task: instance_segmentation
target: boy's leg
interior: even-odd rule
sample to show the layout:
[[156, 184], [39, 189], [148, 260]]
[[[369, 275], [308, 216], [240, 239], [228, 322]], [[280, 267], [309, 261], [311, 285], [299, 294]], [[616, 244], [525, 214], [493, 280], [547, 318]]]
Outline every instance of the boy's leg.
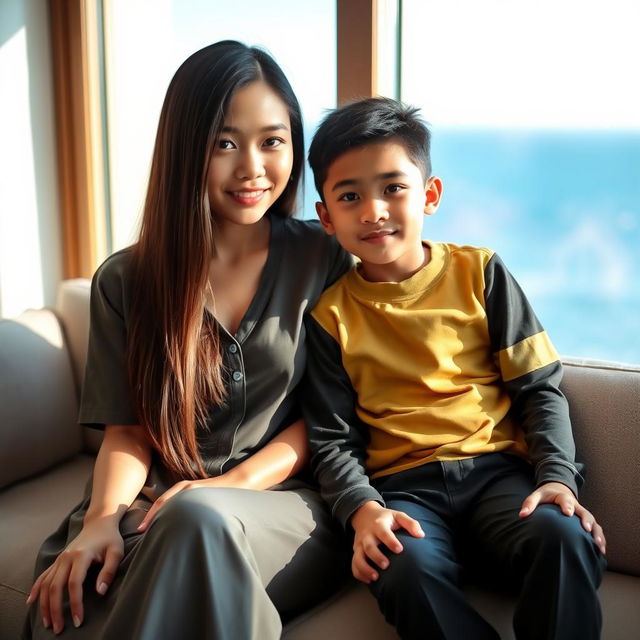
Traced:
[[521, 585], [521, 592], [514, 619], [515, 632], [519, 640], [552, 638], [565, 640], [599, 638], [601, 626], [601, 612], [597, 592], [606, 564], [590, 534], [583, 529], [577, 516], [570, 517], [564, 516], [556, 505], [542, 504], [527, 518], [519, 518], [521, 503], [535, 488], [530, 466], [519, 459], [506, 455], [491, 456], [503, 468], [473, 502], [472, 513], [469, 523], [470, 545], [478, 565], [489, 575], [501, 577], [508, 583]]
[[420, 638], [447, 639], [469, 638], [475, 640], [491, 639], [495, 640], [500, 636], [467, 602], [460, 588], [461, 570], [454, 547], [451, 530], [444, 520], [433, 511], [412, 501], [390, 498], [383, 493], [388, 508], [400, 510], [419, 521], [426, 535], [422, 538], [415, 538], [403, 531], [395, 532], [404, 548], [400, 555], [383, 549], [390, 561], [389, 568], [379, 571], [379, 579], [368, 586], [378, 600], [380, 608], [388, 622], [395, 626], [403, 640]]

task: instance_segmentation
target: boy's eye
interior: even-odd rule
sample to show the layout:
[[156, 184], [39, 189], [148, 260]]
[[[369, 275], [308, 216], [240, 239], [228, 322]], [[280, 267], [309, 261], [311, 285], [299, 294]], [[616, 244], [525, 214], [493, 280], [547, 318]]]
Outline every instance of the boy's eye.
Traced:
[[282, 138], [276, 137], [271, 137], [264, 141], [264, 146], [272, 148], [280, 146], [280, 145], [285, 143], [285, 142]]
[[339, 196], [338, 201], [341, 201], [352, 202], [358, 199], [359, 199], [359, 197], [356, 193], [352, 192], [348, 192]]
[[403, 190], [404, 186], [400, 184], [392, 184], [387, 187], [386, 190], [387, 193], [397, 193]]
[[224, 139], [222, 139], [218, 141], [218, 145], [217, 145], [219, 149], [231, 149], [235, 148], [235, 147], [234, 143], [230, 140]]

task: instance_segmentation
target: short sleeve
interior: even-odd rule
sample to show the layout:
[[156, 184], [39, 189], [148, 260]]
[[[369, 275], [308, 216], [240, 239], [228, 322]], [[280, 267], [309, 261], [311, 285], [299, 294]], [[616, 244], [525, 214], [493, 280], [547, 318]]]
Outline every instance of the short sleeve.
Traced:
[[80, 409], [79, 422], [84, 425], [99, 428], [109, 424], [130, 425], [139, 424], [132, 405], [130, 388], [126, 365], [127, 315], [126, 303], [127, 299], [127, 270], [130, 260], [130, 252], [124, 251], [113, 255], [102, 264], [93, 277], [91, 289], [89, 342]]

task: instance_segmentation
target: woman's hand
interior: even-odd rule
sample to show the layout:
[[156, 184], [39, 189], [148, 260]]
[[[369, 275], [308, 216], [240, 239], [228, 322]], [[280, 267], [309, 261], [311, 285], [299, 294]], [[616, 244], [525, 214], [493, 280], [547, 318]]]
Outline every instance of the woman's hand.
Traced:
[[117, 518], [110, 516], [95, 519], [85, 523], [80, 533], [55, 560], [53, 564], [36, 579], [27, 600], [29, 605], [39, 598], [40, 611], [45, 629], [52, 626], [54, 633], [59, 634], [64, 627], [63, 602], [64, 591], [68, 589], [71, 615], [75, 626], [79, 627], [84, 619], [83, 599], [83, 586], [89, 567], [94, 563], [103, 564], [97, 579], [95, 587], [99, 594], [104, 595], [112, 582], [118, 566], [124, 556], [124, 543], [119, 531]]
[[388, 509], [373, 501], [369, 501], [360, 507], [351, 518], [351, 524], [355, 532], [352, 563], [352, 572], [355, 578], [365, 583], [377, 580], [379, 575], [370, 565], [369, 560], [382, 569], [386, 569], [389, 563], [388, 559], [378, 547], [381, 543], [396, 554], [404, 549], [394, 532], [400, 529], [404, 529], [414, 537], [421, 538], [425, 535], [418, 521], [412, 518], [402, 511]]
[[602, 527], [597, 522], [595, 518], [586, 508], [581, 505], [571, 490], [564, 484], [557, 482], [549, 482], [542, 485], [532, 492], [524, 501], [519, 514], [521, 518], [528, 517], [541, 503], [550, 503], [558, 505], [562, 513], [568, 517], [575, 515], [579, 517], [584, 530], [590, 533], [602, 554], [606, 554], [606, 541]]

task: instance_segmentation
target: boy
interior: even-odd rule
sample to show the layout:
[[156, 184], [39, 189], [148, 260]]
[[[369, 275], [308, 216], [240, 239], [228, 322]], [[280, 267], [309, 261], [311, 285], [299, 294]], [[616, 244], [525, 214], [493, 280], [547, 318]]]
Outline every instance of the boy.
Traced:
[[498, 638], [496, 631], [465, 601], [461, 588], [461, 562], [500, 585], [521, 588], [513, 624], [518, 638], [598, 638], [602, 619], [596, 591], [604, 570], [605, 539], [601, 528], [576, 498], [580, 479], [566, 401], [560, 390], [561, 367], [554, 349], [517, 284], [496, 254], [488, 250], [421, 241], [422, 217], [436, 212], [442, 192], [442, 181], [431, 173], [428, 130], [414, 110], [387, 98], [370, 98], [335, 110], [326, 117], [315, 135], [308, 155], [321, 201], [315, 205], [322, 225], [361, 262], [325, 292], [307, 322], [309, 346], [307, 423], [309, 427], [313, 469], [335, 517], [354, 530], [353, 575], [370, 586], [385, 616], [403, 638]]

